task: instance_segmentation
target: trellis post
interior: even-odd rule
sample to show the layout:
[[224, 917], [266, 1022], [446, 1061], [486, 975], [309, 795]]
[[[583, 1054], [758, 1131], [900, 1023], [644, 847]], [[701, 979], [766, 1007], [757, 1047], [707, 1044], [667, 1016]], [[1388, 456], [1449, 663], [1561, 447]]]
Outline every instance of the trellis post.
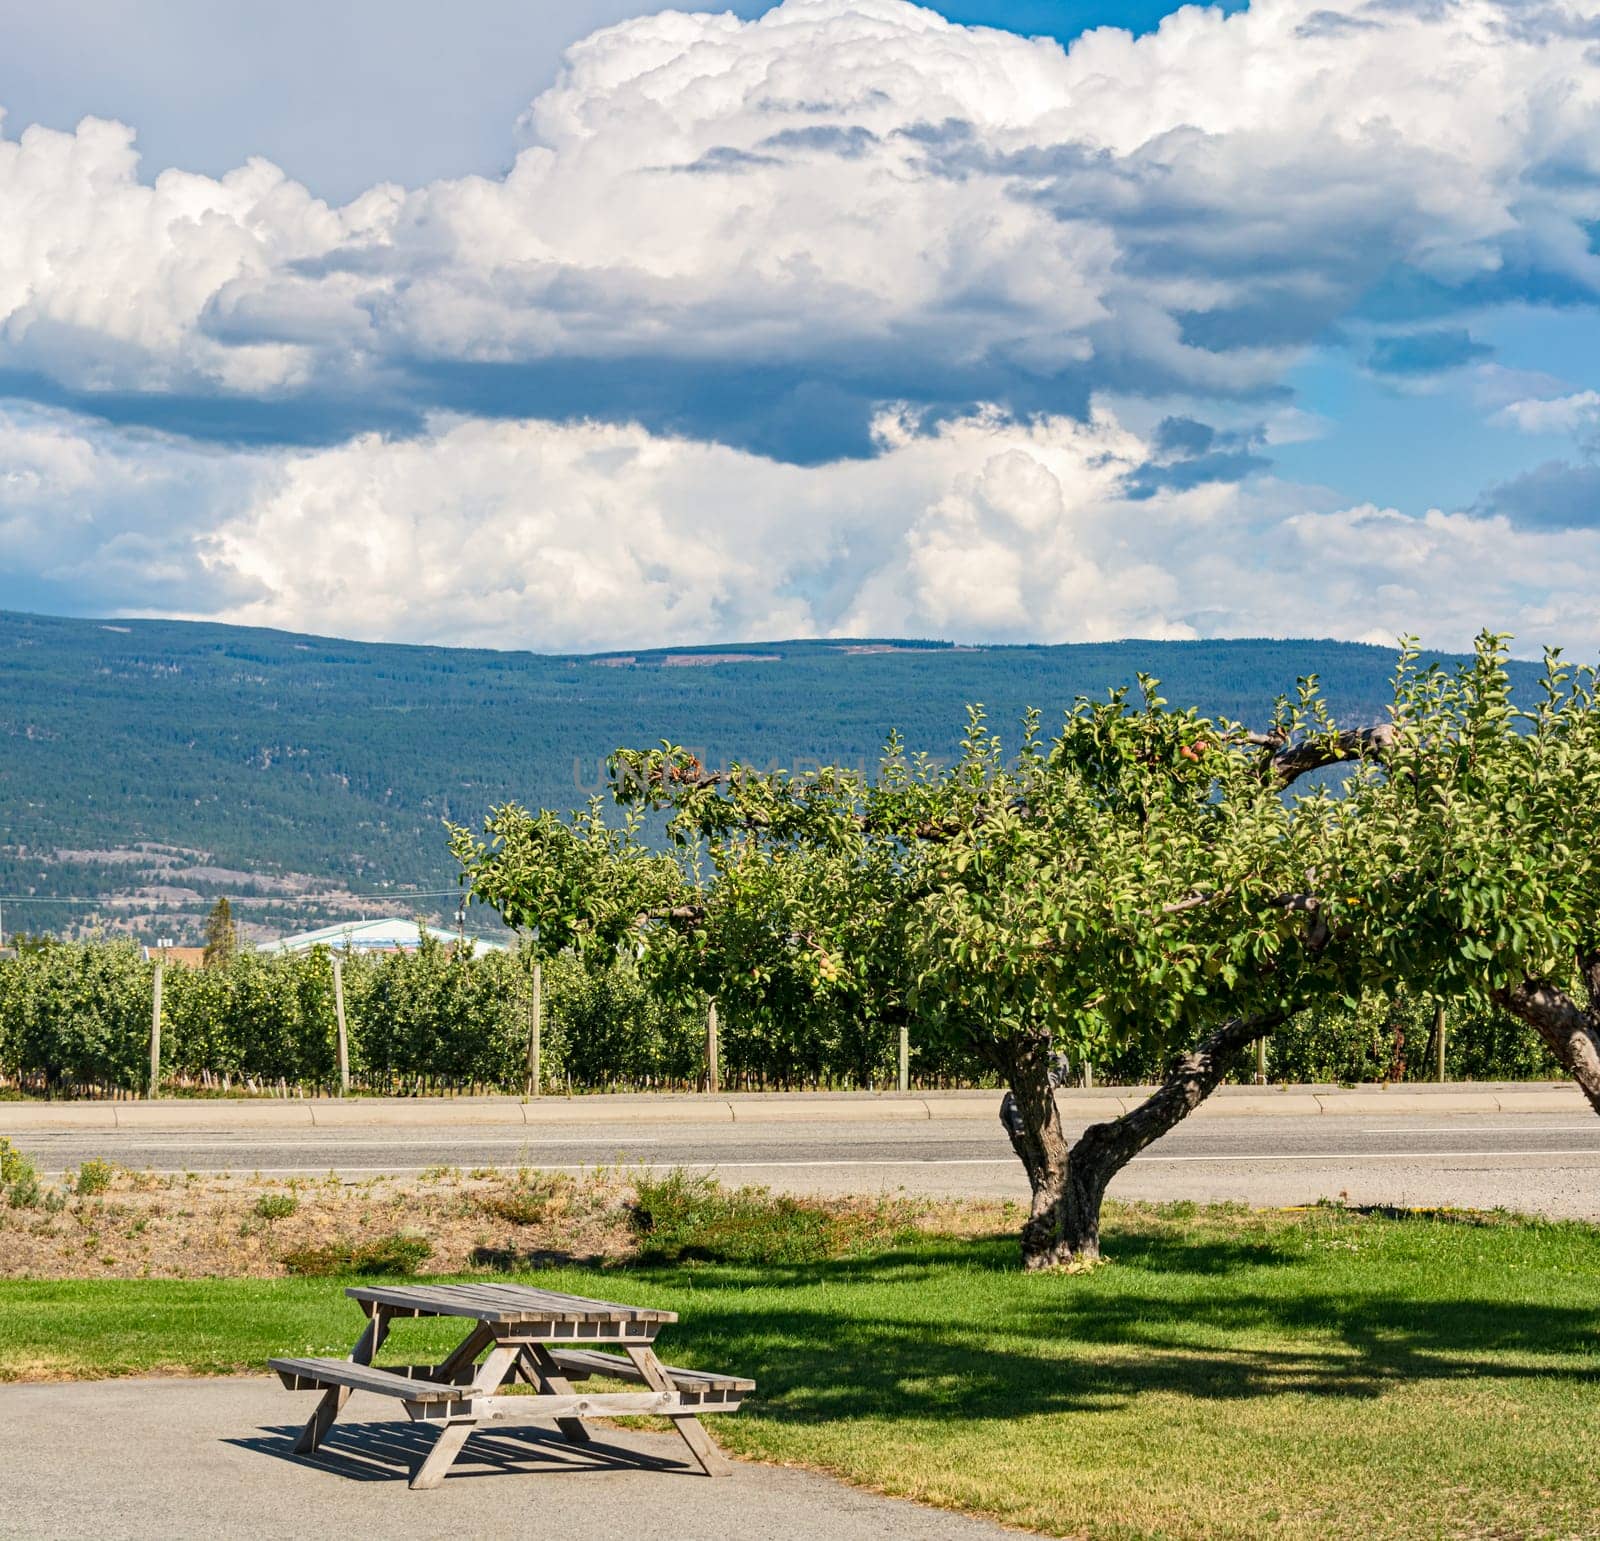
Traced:
[[528, 1003], [528, 1035], [525, 1095], [530, 1097], [539, 1095], [541, 1076], [542, 988], [542, 964], [537, 961], [532, 965], [531, 978], [531, 991]]
[[163, 980], [163, 963], [158, 957], [154, 968], [148, 1097], [155, 1098], [159, 1090]]
[[342, 976], [342, 958], [335, 952], [331, 959], [333, 974], [334, 999], [337, 1029], [337, 1049], [341, 1096], [348, 1096], [350, 1087], [347, 1029]]

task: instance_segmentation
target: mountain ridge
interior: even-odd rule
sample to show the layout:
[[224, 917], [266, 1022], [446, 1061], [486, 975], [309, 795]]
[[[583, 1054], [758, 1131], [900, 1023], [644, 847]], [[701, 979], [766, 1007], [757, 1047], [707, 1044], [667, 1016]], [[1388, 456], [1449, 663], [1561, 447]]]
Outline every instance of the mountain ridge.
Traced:
[[[1385, 703], [1395, 650], [1315, 639], [971, 645], [923, 639], [841, 638], [727, 642], [561, 654], [359, 641], [208, 622], [54, 617], [0, 611], [0, 897], [7, 931], [106, 928], [191, 936], [216, 895], [228, 892], [259, 933], [375, 907], [387, 893], [434, 917], [454, 908], [442, 820], [476, 823], [490, 806], [508, 799], [567, 810], [602, 788], [604, 757], [619, 745], [670, 739], [693, 746], [708, 763], [871, 765], [890, 728], [937, 757], [954, 753], [969, 702], [982, 702], [1002, 734], [1032, 705], [1050, 722], [1079, 694], [1097, 695], [1152, 672], [1171, 700], [1259, 725], [1300, 674], [1318, 672], [1337, 713], [1369, 721]], [[99, 899], [100, 907], [49, 905], [45, 899]]]

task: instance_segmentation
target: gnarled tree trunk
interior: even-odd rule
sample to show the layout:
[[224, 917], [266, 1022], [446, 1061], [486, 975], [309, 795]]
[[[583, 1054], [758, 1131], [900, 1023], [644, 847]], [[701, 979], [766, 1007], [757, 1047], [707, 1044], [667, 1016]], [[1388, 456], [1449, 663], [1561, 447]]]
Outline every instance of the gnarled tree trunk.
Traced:
[[1600, 1113], [1600, 953], [1587, 952], [1578, 959], [1589, 999], [1588, 1008], [1581, 1007], [1564, 990], [1544, 979], [1528, 978], [1515, 985], [1496, 992], [1497, 1003], [1534, 1029], [1561, 1065], [1568, 1071], [1596, 1111]]
[[986, 1046], [987, 1057], [1004, 1078], [1009, 1088], [1001, 1104], [1000, 1120], [1028, 1176], [1032, 1192], [1031, 1213], [1022, 1231], [1022, 1260], [1028, 1270], [1049, 1266], [1055, 1259], [1059, 1212], [1068, 1177], [1068, 1143], [1054, 1096], [1058, 1066], [1047, 1035], [1032, 1035], [1019, 1038], [1006, 1038]]
[[1012, 1086], [1002, 1104], [1001, 1120], [1030, 1178], [1034, 1203], [1022, 1237], [1023, 1263], [1030, 1270], [1071, 1263], [1092, 1263], [1100, 1261], [1100, 1214], [1108, 1183], [1138, 1153], [1185, 1118], [1218, 1086], [1246, 1048], [1286, 1020], [1287, 1011], [1246, 1018], [1231, 1018], [1176, 1063], [1152, 1097], [1118, 1119], [1089, 1126], [1069, 1149], [1054, 1098], [1053, 1059], [1045, 1040], [1014, 1041], [996, 1046], [996, 1064]]

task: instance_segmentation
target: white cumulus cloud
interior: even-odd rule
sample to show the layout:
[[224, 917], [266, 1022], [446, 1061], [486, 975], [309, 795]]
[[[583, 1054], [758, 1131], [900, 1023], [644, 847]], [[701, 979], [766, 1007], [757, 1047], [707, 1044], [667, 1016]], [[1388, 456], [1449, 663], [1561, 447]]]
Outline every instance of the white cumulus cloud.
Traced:
[[1600, 391], [1586, 390], [1559, 397], [1520, 399], [1510, 403], [1496, 414], [1496, 419], [1529, 434], [1576, 434], [1600, 424]]
[[1462, 646], [1485, 623], [1515, 632], [1526, 649], [1554, 640], [1581, 651], [1600, 647], [1600, 621], [1581, 578], [1600, 557], [1600, 531], [1524, 528], [1501, 516], [1340, 506], [1329, 492], [1270, 480], [1127, 490], [1154, 447], [1103, 409], [1084, 420], [980, 412], [929, 428], [892, 414], [878, 420], [879, 455], [805, 468], [716, 444], [656, 435], [636, 425], [440, 420], [416, 438], [364, 436], [326, 450], [283, 449], [230, 457], [57, 414], [0, 415], [0, 535], [8, 564], [47, 583], [82, 584], [102, 612], [163, 613], [350, 636], [560, 650], [807, 635], [935, 635], [970, 641], [1085, 641], [1127, 636], [1323, 635], [1384, 642], [1413, 629], [1433, 645]]
[[527, 110], [523, 149], [504, 178], [449, 178], [411, 192], [379, 186], [340, 210], [324, 205], [262, 161], [217, 180], [168, 171], [142, 183], [129, 131], [89, 119], [72, 135], [30, 129], [0, 145], [0, 361], [86, 389], [250, 393], [383, 388], [427, 402], [431, 366], [654, 358], [695, 366], [803, 367], [847, 378], [881, 400], [926, 389], [941, 400], [1017, 399], [1059, 377], [1106, 389], [1253, 390], [1278, 379], [1291, 355], [1375, 284], [1398, 272], [1478, 298], [1530, 278], [1588, 296], [1600, 292], [1600, 264], [1585, 231], [1600, 209], [1600, 73], [1589, 12], [1495, 0], [1261, 0], [1236, 15], [1186, 7], [1143, 38], [1106, 28], [1061, 45], [953, 23], [900, 0], [788, 0], [756, 20], [666, 12], [602, 30], [571, 49], [559, 80]]

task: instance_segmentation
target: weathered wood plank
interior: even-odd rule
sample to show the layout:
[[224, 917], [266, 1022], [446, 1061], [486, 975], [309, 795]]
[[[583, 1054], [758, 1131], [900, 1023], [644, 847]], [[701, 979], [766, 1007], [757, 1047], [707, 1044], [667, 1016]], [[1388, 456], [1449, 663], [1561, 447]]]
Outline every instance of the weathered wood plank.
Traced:
[[365, 1303], [382, 1304], [396, 1312], [472, 1317], [486, 1321], [518, 1321], [541, 1320], [568, 1323], [672, 1323], [678, 1319], [674, 1312], [517, 1286], [444, 1285], [440, 1286], [359, 1286], [346, 1289], [347, 1296]]
[[[601, 1375], [627, 1381], [645, 1382], [646, 1377], [637, 1365], [630, 1360], [600, 1352], [558, 1348], [550, 1350], [554, 1359], [573, 1378]], [[661, 1370], [679, 1390], [731, 1390], [750, 1392], [756, 1388], [753, 1380], [728, 1374], [695, 1370], [660, 1364]]]
[[[349, 1387], [334, 1386], [326, 1391], [298, 1437], [294, 1448], [297, 1453], [310, 1453], [320, 1445], [348, 1399]], [[368, 1324], [349, 1356], [350, 1363], [368, 1366], [388, 1333], [388, 1315], [381, 1307], [374, 1306], [368, 1309]]]
[[[521, 1351], [521, 1362], [532, 1366], [538, 1376], [540, 1388], [547, 1396], [572, 1396], [572, 1387], [559, 1372], [560, 1367], [549, 1349], [540, 1344], [524, 1346]], [[555, 1416], [560, 1431], [571, 1443], [586, 1444], [591, 1442], [590, 1436], [578, 1417]]]
[[386, 1370], [347, 1361], [317, 1358], [269, 1359], [269, 1367], [278, 1373], [286, 1386], [293, 1391], [321, 1387], [345, 1388], [416, 1401], [459, 1401], [471, 1391], [455, 1385], [416, 1379]]
[[680, 1396], [674, 1392], [576, 1393], [478, 1397], [456, 1404], [431, 1402], [415, 1404], [414, 1418], [419, 1422], [446, 1423], [513, 1419], [554, 1420], [559, 1424], [588, 1418], [670, 1414], [683, 1408]]
[[[706, 1475], [712, 1477], [723, 1477], [732, 1475], [732, 1468], [695, 1416], [682, 1414], [670, 1415], [677, 1431]], [[666, 1391], [671, 1384], [665, 1370], [650, 1348], [629, 1348], [626, 1353], [652, 1387]]]
[[475, 1361], [479, 1353], [494, 1343], [494, 1336], [489, 1327], [480, 1322], [437, 1368], [436, 1379], [447, 1380], [458, 1370], [466, 1370], [472, 1375], [476, 1374]]
[[415, 1381], [436, 1382], [442, 1385], [471, 1386], [477, 1374], [477, 1366], [469, 1362], [463, 1367], [452, 1369], [439, 1365], [386, 1365], [379, 1367], [383, 1372]]
[[438, 1487], [475, 1425], [470, 1422], [458, 1422], [441, 1428], [433, 1446], [412, 1477], [409, 1485], [412, 1490], [426, 1490]]

